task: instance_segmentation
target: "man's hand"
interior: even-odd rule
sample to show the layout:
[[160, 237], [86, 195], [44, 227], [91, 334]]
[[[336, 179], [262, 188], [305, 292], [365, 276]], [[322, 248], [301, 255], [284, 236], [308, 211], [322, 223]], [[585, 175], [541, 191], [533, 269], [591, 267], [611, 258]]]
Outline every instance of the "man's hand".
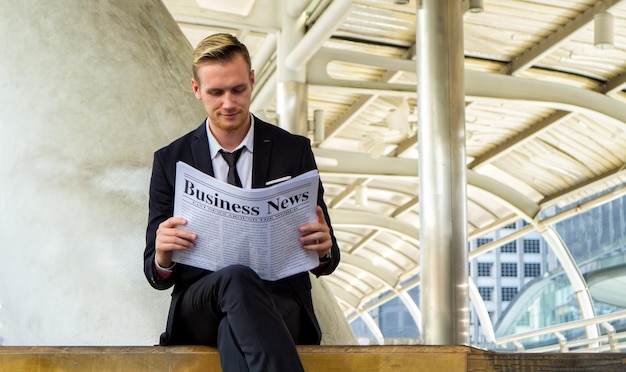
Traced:
[[197, 234], [184, 230], [179, 227], [188, 223], [185, 219], [177, 217], [171, 217], [159, 225], [159, 227], [156, 232], [155, 251], [156, 249], [156, 261], [159, 266], [164, 267], [170, 267], [172, 264], [172, 252], [178, 250], [184, 250], [195, 246], [195, 239], [197, 238]]
[[330, 233], [330, 229], [326, 222], [323, 212], [320, 206], [316, 206], [317, 222], [303, 225], [298, 228], [302, 235], [299, 239], [304, 249], [317, 251], [319, 258], [323, 257], [328, 253], [332, 246], [332, 241]]

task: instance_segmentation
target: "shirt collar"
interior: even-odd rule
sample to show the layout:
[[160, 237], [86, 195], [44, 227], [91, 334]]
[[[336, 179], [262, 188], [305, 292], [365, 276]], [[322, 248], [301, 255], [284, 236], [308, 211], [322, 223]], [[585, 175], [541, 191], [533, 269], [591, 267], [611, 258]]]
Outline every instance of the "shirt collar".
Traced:
[[[215, 159], [216, 156], [220, 149], [222, 148], [217, 140], [213, 135], [210, 130], [208, 117], [205, 122], [207, 134], [209, 146], [210, 155], [211, 159]], [[248, 132], [242, 141], [235, 149], [236, 150], [240, 148], [245, 146], [246, 149], [252, 153], [253, 153], [254, 135], [254, 116], [250, 114], [251, 120], [251, 124], [250, 128]]]

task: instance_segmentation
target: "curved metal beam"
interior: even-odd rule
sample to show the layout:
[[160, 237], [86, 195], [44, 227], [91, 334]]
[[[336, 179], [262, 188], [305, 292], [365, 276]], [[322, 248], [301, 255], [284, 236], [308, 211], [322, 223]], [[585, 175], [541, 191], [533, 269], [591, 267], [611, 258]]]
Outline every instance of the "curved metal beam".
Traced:
[[[590, 319], [596, 316], [595, 308], [592, 297], [585, 280], [569, 250], [553, 226], [543, 227], [540, 223], [538, 229], [543, 237], [557, 257], [563, 268], [572, 286], [578, 300], [581, 310], [583, 319]], [[587, 338], [592, 339], [599, 337], [599, 331], [597, 325], [588, 325], [586, 328]]]
[[467, 172], [467, 180], [469, 185], [482, 189], [497, 198], [516, 214], [530, 221], [537, 215], [541, 209], [539, 205], [513, 188], [501, 182], [490, 177], [485, 176], [473, 171], [469, 170]]
[[332, 292], [339, 300], [343, 302], [354, 311], [356, 312], [360, 305], [361, 300], [355, 295], [350, 293], [341, 287], [329, 280], [325, 282], [332, 288]]
[[[316, 158], [319, 162], [319, 169], [321, 173], [337, 174], [359, 174], [365, 177], [383, 176], [418, 177], [417, 164], [416, 160], [403, 158], [373, 158], [369, 155], [317, 148], [313, 150]], [[541, 208], [537, 204], [510, 186], [471, 170], [467, 170], [467, 184], [481, 189], [496, 197], [504, 203], [508, 205], [510, 209], [522, 217], [531, 221]], [[344, 212], [352, 215], [359, 212]], [[346, 221], [352, 221], [351, 217], [346, 217]], [[331, 213], [339, 212], [332, 209]], [[330, 163], [327, 159], [333, 159]]]
[[422, 334], [422, 323], [421, 318], [422, 320], [421, 312], [416, 303], [409, 295], [406, 291], [398, 291], [397, 293], [399, 298], [404, 304], [415, 323], [419, 333]]
[[[421, 312], [416, 303], [408, 294], [405, 290], [398, 290], [399, 279], [391, 273], [373, 264], [369, 260], [350, 254], [342, 253], [342, 259], [341, 264], [353, 266], [365, 271], [379, 280], [389, 289], [395, 293], [405, 306], [408, 312], [414, 321], [421, 335]], [[334, 285], [335, 289], [339, 289], [337, 293], [333, 288], [333, 292], [351, 306], [353, 311], [360, 315], [362, 311], [362, 302], [360, 298], [355, 306], [353, 296], [343, 289], [341, 289], [338, 285]], [[332, 278], [328, 278], [327, 282], [332, 283]]]
[[515, 77], [477, 71], [466, 70], [466, 97], [471, 100], [478, 100], [491, 99], [499, 101], [506, 100], [522, 101], [567, 111], [582, 112], [593, 112], [603, 116], [617, 127], [622, 127], [626, 121], [626, 114], [625, 105], [619, 101], [604, 94], [568, 85], [544, 81], [519, 78]]
[[489, 315], [483, 299], [471, 277], [468, 278], [469, 290], [469, 295], [481, 324], [481, 328], [483, 329], [483, 334], [485, 335], [486, 341], [491, 343], [496, 341], [495, 332], [493, 326], [492, 321]]
[[[626, 112], [624, 104], [604, 94], [577, 87], [551, 82], [527, 79], [495, 73], [465, 69], [465, 94], [468, 100], [503, 100], [524, 101], [538, 105], [542, 105], [567, 111], [584, 112], [593, 112], [603, 115], [617, 126], [622, 126], [626, 119]], [[394, 84], [333, 79], [328, 74], [326, 70], [327, 63], [331, 61], [342, 61], [377, 67], [388, 70], [398, 70], [416, 73], [416, 64], [412, 61], [404, 59], [369, 55], [345, 50], [341, 51], [322, 48], [309, 64], [307, 74], [307, 82], [310, 88], [321, 87], [350, 91], [354, 93], [387, 95], [415, 98], [416, 84]]]
[[341, 257], [341, 263], [339, 264], [353, 266], [368, 273], [370, 275], [376, 278], [383, 284], [387, 286], [393, 290], [397, 286], [399, 279], [392, 273], [374, 264], [370, 261], [364, 258], [354, 255], [347, 253], [342, 252]]
[[367, 311], [363, 311], [363, 310], [359, 308], [360, 299], [344, 290], [344, 289], [328, 281], [328, 284], [331, 289], [333, 294], [337, 296], [338, 300], [342, 302], [352, 310], [356, 315], [362, 319], [379, 344], [382, 345], [384, 344], [384, 338], [382, 332], [376, 323]]
[[384, 337], [380, 329], [374, 320], [369, 314], [368, 312], [358, 312], [359, 315], [366, 325], [370, 330], [374, 336], [379, 345], [384, 345]]
[[[548, 226], [539, 222], [535, 222], [535, 227], [542, 235], [563, 266], [565, 272], [573, 287], [577, 297], [584, 320], [595, 316], [595, 311], [592, 298], [584, 278], [580, 272], [569, 250], [552, 225]], [[513, 192], [511, 200], [517, 200], [518, 205], [523, 206], [531, 211], [535, 209], [534, 213], [524, 215], [524, 208], [516, 208], [518, 213], [528, 221], [532, 221], [540, 209], [540, 207], [521, 194], [516, 195]], [[493, 185], [489, 186], [492, 180], [486, 177], [482, 181], [486, 182], [481, 186], [487, 190], [495, 188], [499, 189], [497, 180]], [[589, 338], [594, 338], [598, 336], [598, 328], [590, 326], [587, 330]], [[509, 186], [506, 186], [502, 189], [506, 190]], [[536, 208], [532, 207], [534, 203]], [[508, 199], [501, 199], [505, 201]]]
[[419, 229], [412, 225], [394, 218], [373, 213], [365, 212], [346, 211], [346, 210], [331, 209], [329, 213], [334, 226], [356, 226], [360, 227], [367, 226], [387, 231], [394, 234], [398, 234], [416, 246], [419, 246]]
[[349, 174], [355, 176], [360, 175], [365, 178], [374, 176], [379, 177], [383, 176], [398, 177], [418, 177], [418, 162], [416, 159], [383, 157], [375, 158], [366, 154], [362, 154], [345, 151], [333, 150], [321, 148], [312, 148], [317, 162], [318, 168], [321, 172], [336, 174]]
[[304, 68], [306, 64], [325, 42], [330, 38], [332, 34], [341, 24], [348, 15], [352, 7], [352, 0], [335, 0], [329, 6], [322, 15], [310, 29], [306, 33], [302, 40], [296, 46], [286, 57], [285, 62], [285, 66], [290, 69], [295, 71]]

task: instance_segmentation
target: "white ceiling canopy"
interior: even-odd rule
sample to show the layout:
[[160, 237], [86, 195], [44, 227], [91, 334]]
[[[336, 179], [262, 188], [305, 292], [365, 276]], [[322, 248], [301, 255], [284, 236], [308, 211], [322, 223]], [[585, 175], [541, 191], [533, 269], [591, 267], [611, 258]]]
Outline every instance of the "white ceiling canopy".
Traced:
[[195, 0], [198, 5], [199, 6], [205, 9], [215, 11], [235, 14], [246, 17], [249, 15], [251, 10], [255, 3], [255, 0], [230, 0], [226, 1], [204, 0]]

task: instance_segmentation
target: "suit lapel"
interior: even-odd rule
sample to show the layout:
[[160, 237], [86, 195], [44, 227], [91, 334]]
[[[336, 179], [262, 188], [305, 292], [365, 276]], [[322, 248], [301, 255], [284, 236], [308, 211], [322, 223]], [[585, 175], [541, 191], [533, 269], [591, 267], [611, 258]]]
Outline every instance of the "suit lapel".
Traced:
[[268, 132], [265, 129], [268, 124], [255, 117], [254, 140], [253, 173], [252, 171], [252, 188], [264, 188], [266, 183], [270, 162], [270, 158], [272, 143], [272, 139]]
[[214, 177], [214, 173], [210, 156], [208, 140], [206, 129], [206, 123], [204, 123], [194, 132], [194, 137], [191, 143], [191, 151], [193, 156], [194, 164], [190, 164], [199, 170]]

